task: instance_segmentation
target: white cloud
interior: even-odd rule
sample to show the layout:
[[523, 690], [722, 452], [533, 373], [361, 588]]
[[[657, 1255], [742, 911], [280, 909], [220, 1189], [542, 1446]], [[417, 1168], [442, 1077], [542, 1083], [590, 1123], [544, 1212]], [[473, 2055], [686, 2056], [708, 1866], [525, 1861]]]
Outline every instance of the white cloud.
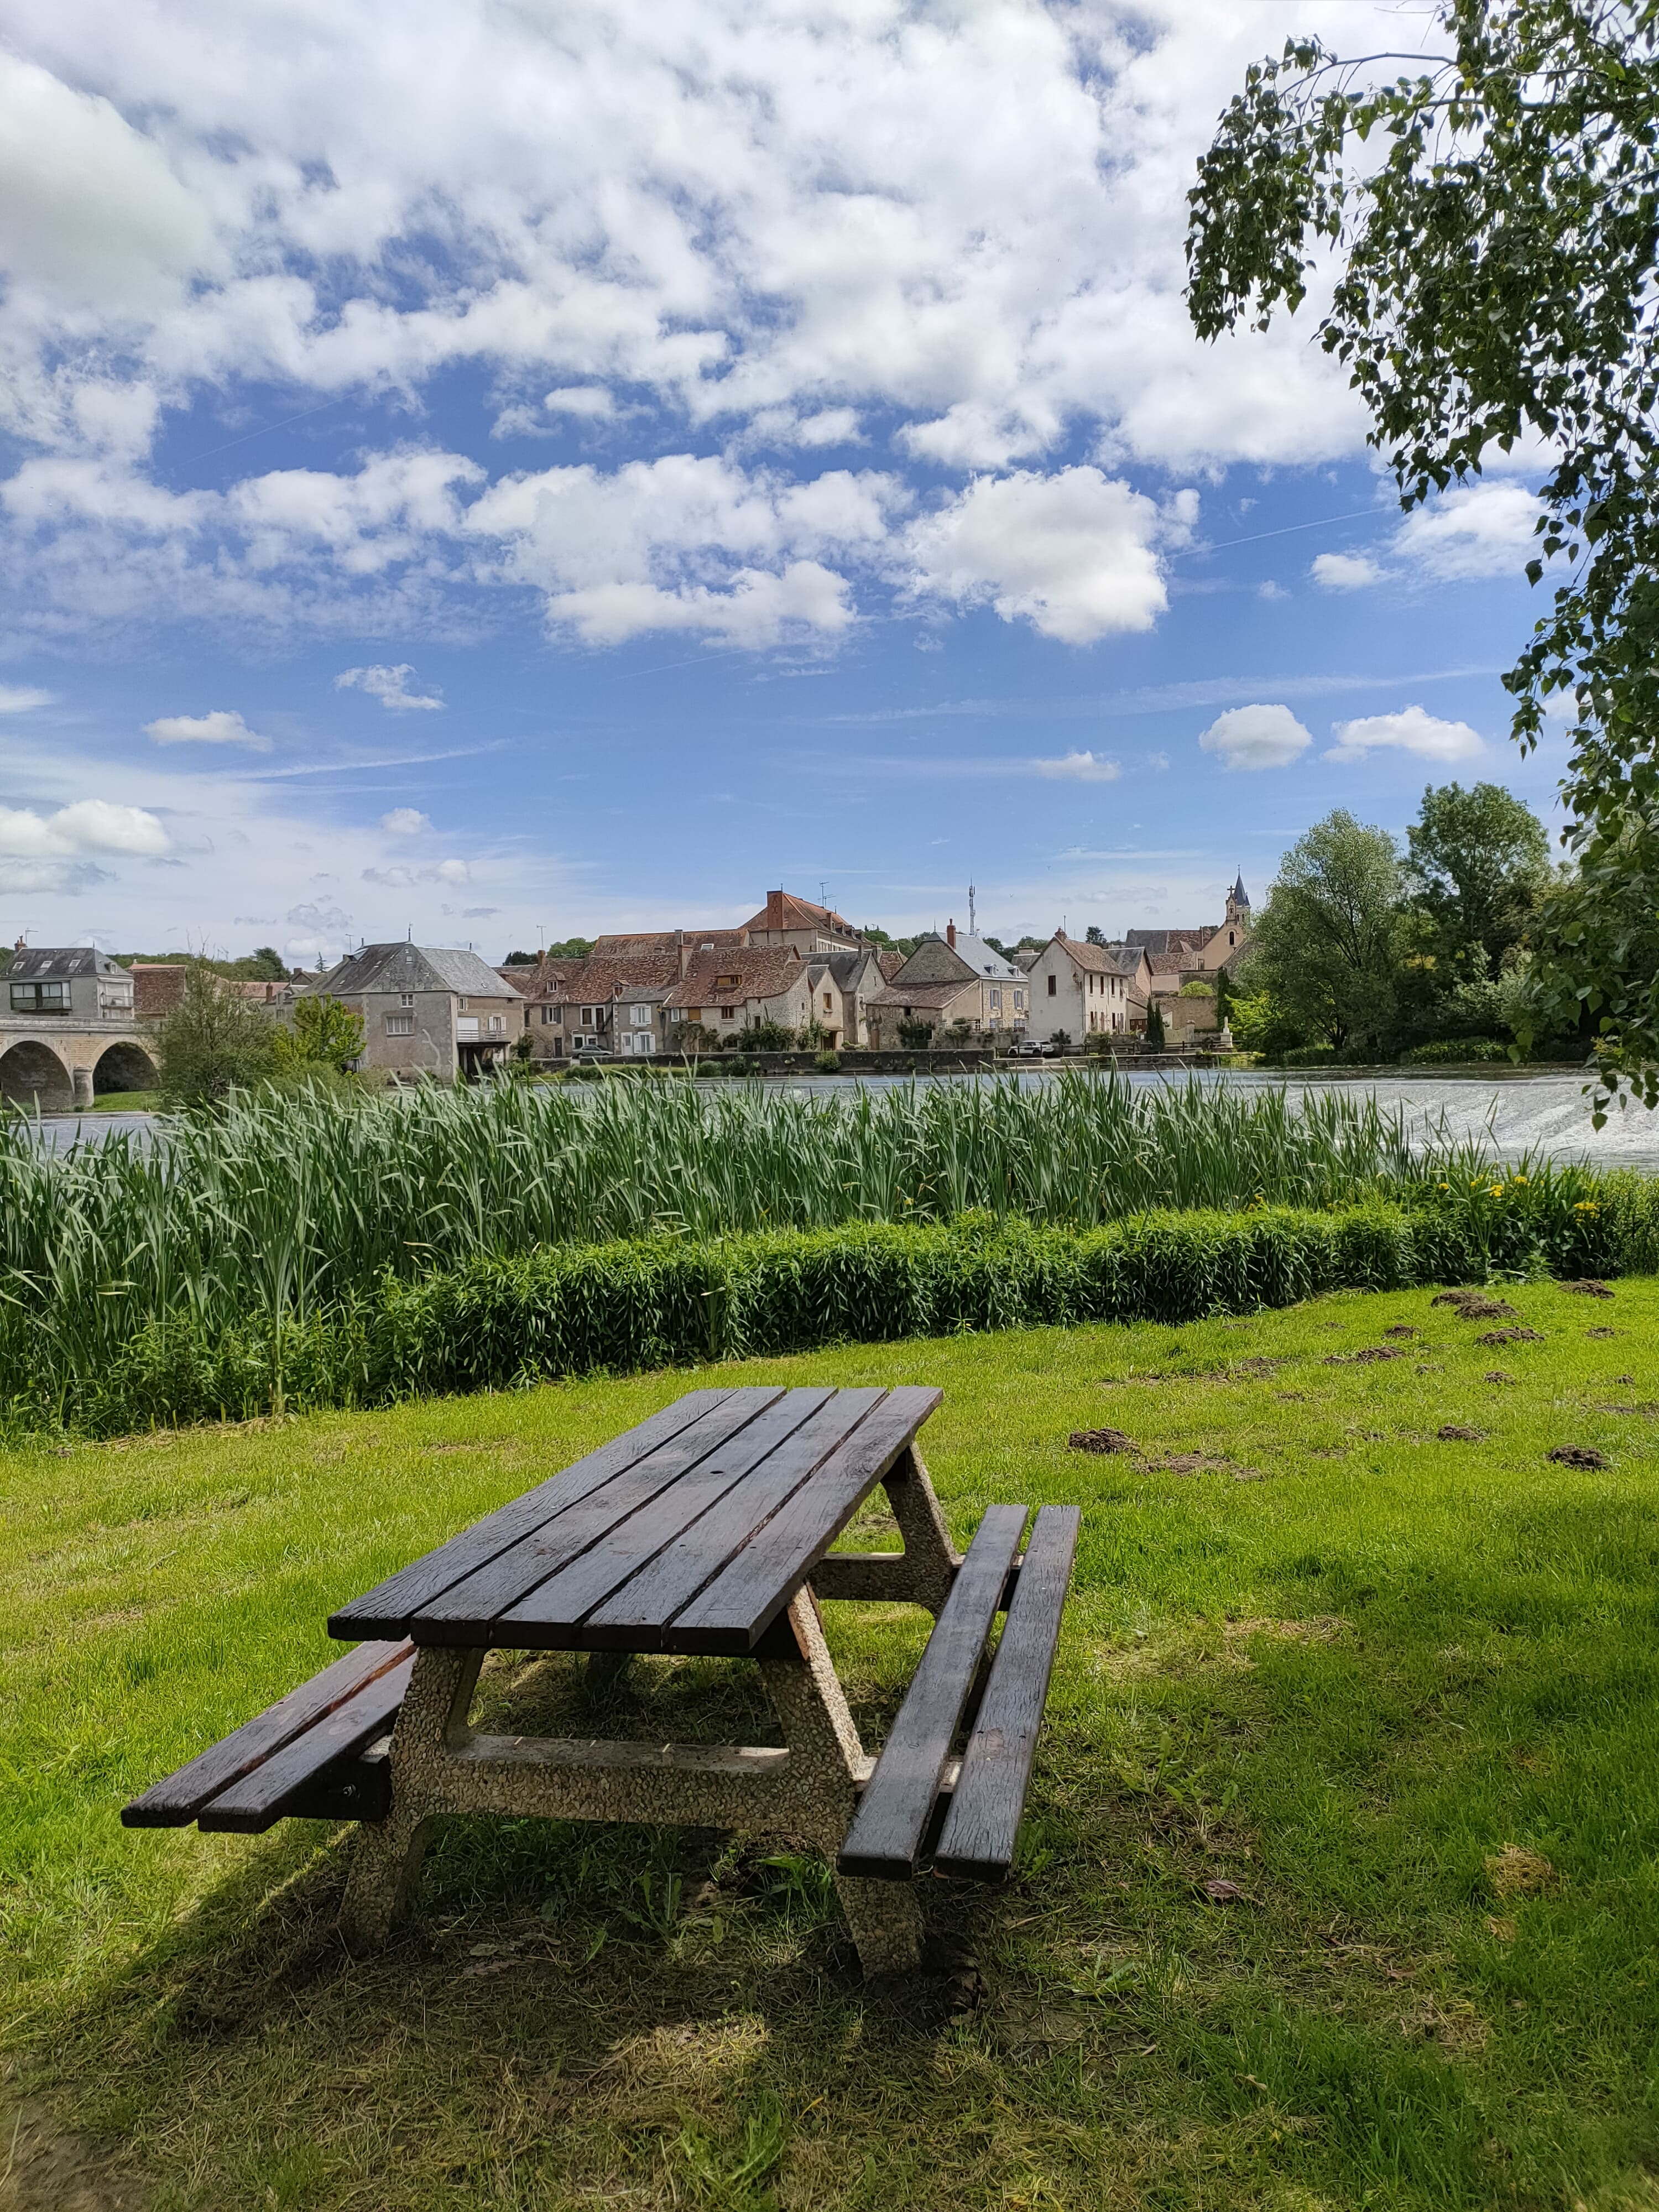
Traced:
[[542, 405], [549, 411], [590, 419], [608, 418], [614, 411], [614, 403], [609, 389], [600, 384], [558, 388], [545, 394]]
[[1323, 589], [1340, 592], [1364, 589], [1383, 580], [1388, 572], [1368, 556], [1329, 552], [1316, 556], [1309, 570], [1312, 580]]
[[240, 712], [216, 709], [199, 717], [177, 716], [160, 718], [143, 726], [145, 732], [158, 745], [198, 743], [210, 744], [239, 744], [260, 751], [271, 750], [271, 739], [249, 728]]
[[452, 857], [428, 868], [414, 869], [400, 864], [386, 868], [370, 866], [362, 870], [362, 881], [382, 888], [407, 889], [422, 884], [458, 885], [470, 880], [471, 871], [465, 861]]
[[31, 809], [0, 808], [0, 854], [10, 858], [50, 859], [100, 854], [153, 858], [167, 853], [171, 843], [161, 820], [149, 811], [100, 799], [75, 801], [45, 817]]
[[410, 806], [402, 806], [389, 811], [380, 818], [382, 830], [393, 836], [408, 836], [417, 835], [432, 828], [429, 816]]
[[1480, 737], [1468, 724], [1431, 717], [1421, 706], [1411, 706], [1392, 714], [1358, 719], [1333, 726], [1337, 744], [1324, 753], [1324, 758], [1343, 762], [1363, 760], [1372, 750], [1394, 749], [1436, 762], [1450, 763], [1471, 759], [1484, 750]]
[[441, 696], [410, 694], [407, 685], [414, 672], [411, 663], [392, 665], [378, 665], [347, 669], [336, 678], [336, 688], [356, 688], [380, 700], [384, 708], [398, 711], [442, 709], [444, 702]]
[[[618, 424], [653, 410], [653, 453], [678, 436], [806, 452], [890, 427], [896, 453], [962, 471], [1036, 468], [1067, 444], [1105, 471], [1305, 463], [1360, 450], [1363, 411], [1299, 322], [1206, 347], [1194, 342], [1182, 298], [1184, 198], [1195, 149], [1279, 15], [1203, 0], [1057, 9], [1020, 0], [921, 12], [896, 0], [823, 0], [805, 34], [792, 0], [410, 11], [388, 38], [381, 9], [271, 0], [228, 40], [199, 0], [155, 12], [17, 0], [7, 35], [21, 53], [0, 89], [0, 264], [6, 277], [4, 423], [33, 453], [6, 489], [22, 582], [64, 625], [146, 617], [155, 609], [404, 636], [477, 585], [522, 581], [516, 560], [455, 562], [448, 542], [483, 476], [464, 457], [408, 453], [398, 441], [440, 378], [448, 405], [465, 371], [501, 427], [616, 440]], [[664, 528], [648, 566], [543, 583], [548, 596], [650, 586], [642, 612], [740, 642], [834, 633], [851, 614], [836, 586], [778, 588], [791, 563], [848, 573], [852, 554], [797, 543], [754, 550]], [[271, 390], [365, 403], [357, 470], [277, 470], [214, 492], [167, 489], [143, 460], [175, 410]], [[1146, 625], [1161, 605], [1145, 574], [1093, 578], [1080, 550], [1057, 582], [1041, 560], [1034, 582], [970, 560], [969, 582], [1063, 640]], [[878, 573], [898, 553], [903, 502], [884, 498], [869, 558]], [[719, 605], [744, 568], [775, 580], [727, 622]], [[630, 632], [580, 604], [552, 617], [600, 638]], [[228, 441], [265, 424], [228, 411]]]
[[16, 714], [27, 712], [54, 702], [55, 695], [47, 691], [30, 687], [0, 684], [0, 714]]
[[913, 523], [905, 541], [915, 592], [969, 605], [988, 599], [1004, 621], [1028, 620], [1040, 633], [1071, 644], [1090, 644], [1109, 632], [1146, 630], [1168, 605], [1157, 546], [1169, 535], [1170, 525], [1150, 500], [1090, 466], [1078, 466], [1046, 477], [1023, 471], [1000, 478], [981, 477], [939, 512]]
[[1396, 556], [1421, 574], [1437, 580], [1466, 580], [1500, 575], [1522, 576], [1528, 560], [1540, 555], [1534, 526], [1539, 510], [1535, 497], [1521, 483], [1482, 482], [1452, 489], [1427, 507], [1416, 509], [1404, 520], [1393, 541]]
[[1199, 738], [1201, 749], [1218, 755], [1229, 770], [1260, 770], [1284, 766], [1298, 757], [1312, 743], [1311, 734], [1284, 704], [1255, 704], [1224, 711]]
[[1122, 773], [1120, 764], [1113, 759], [1086, 750], [1073, 751], [1060, 757], [1032, 759], [1030, 766], [1037, 775], [1045, 778], [1089, 782], [1106, 782], [1118, 780]]

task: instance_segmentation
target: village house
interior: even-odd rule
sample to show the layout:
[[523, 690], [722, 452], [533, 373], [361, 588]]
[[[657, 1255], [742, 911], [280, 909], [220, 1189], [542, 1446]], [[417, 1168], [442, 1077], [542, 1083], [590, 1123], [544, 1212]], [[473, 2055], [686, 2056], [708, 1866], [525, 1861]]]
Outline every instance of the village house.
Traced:
[[1058, 930], [1037, 957], [1029, 974], [1032, 1000], [1029, 1034], [1044, 1042], [1062, 1036], [1074, 1045], [1102, 1034], [1124, 1036], [1144, 1028], [1152, 981], [1147, 956], [1139, 946], [1101, 945], [1071, 939]]
[[320, 976], [308, 991], [334, 998], [362, 1019], [365, 1036], [359, 1068], [395, 1080], [475, 1079], [499, 1064], [522, 1029], [522, 1003], [513, 987], [473, 952], [396, 942], [362, 946]]
[[[887, 982], [884, 957], [874, 946], [866, 945], [856, 950], [817, 954], [808, 959], [811, 1018], [825, 1047], [831, 1049], [862, 1048], [869, 1043], [868, 1007]], [[896, 955], [891, 957], [895, 972], [902, 963]]]
[[860, 949], [865, 941], [861, 933], [836, 911], [780, 890], [769, 892], [765, 907], [742, 927], [747, 945], [758, 948], [792, 948], [804, 956]]
[[1152, 971], [1154, 994], [1161, 999], [1173, 998], [1188, 981], [1213, 980], [1217, 973], [1237, 961], [1245, 947], [1250, 924], [1250, 903], [1240, 873], [1225, 901], [1224, 918], [1219, 926], [1163, 929], [1130, 929], [1126, 935], [1126, 944], [1146, 951]]
[[957, 932], [952, 919], [943, 939], [931, 932], [919, 942], [915, 951], [865, 1003], [870, 1047], [891, 1049], [900, 1045], [899, 1024], [921, 1022], [932, 1026], [934, 1042], [959, 1024], [980, 1036], [1004, 1031], [1024, 1035], [1029, 1017], [1030, 984], [1026, 975], [976, 936]]
[[664, 1004], [667, 1048], [678, 1054], [708, 1039], [724, 1047], [758, 1024], [770, 1023], [799, 1034], [812, 1020], [811, 970], [794, 945], [726, 949], [689, 957], [684, 975], [667, 994]]

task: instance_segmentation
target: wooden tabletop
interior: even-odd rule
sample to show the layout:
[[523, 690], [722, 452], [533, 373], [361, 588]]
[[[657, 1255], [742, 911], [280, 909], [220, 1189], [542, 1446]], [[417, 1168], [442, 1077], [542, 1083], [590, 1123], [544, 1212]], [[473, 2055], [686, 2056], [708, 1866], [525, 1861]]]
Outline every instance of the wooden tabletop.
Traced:
[[690, 1393], [410, 1565], [331, 1616], [330, 1635], [347, 1640], [412, 1638], [416, 1644], [743, 1655], [752, 1651], [875, 1486], [886, 1475], [942, 1399], [937, 1388], [702, 1389]]

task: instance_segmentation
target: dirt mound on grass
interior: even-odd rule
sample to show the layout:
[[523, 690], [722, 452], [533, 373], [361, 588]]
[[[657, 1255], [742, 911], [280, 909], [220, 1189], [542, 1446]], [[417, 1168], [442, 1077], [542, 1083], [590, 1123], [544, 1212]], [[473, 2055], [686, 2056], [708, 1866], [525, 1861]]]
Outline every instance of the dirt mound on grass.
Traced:
[[1469, 1425], [1450, 1423], [1441, 1425], [1437, 1432], [1438, 1440], [1477, 1443], [1484, 1440], [1485, 1432]]
[[1596, 1448], [1574, 1445], [1564, 1445], [1551, 1449], [1546, 1455], [1549, 1462], [1576, 1469], [1595, 1470], [1607, 1468], [1612, 1462]]
[[1133, 1454], [1139, 1450], [1138, 1445], [1124, 1432], [1115, 1428], [1103, 1427], [1071, 1432], [1068, 1440], [1069, 1449], [1097, 1454]]
[[1516, 1316], [1516, 1310], [1506, 1302], [1478, 1290], [1459, 1289], [1439, 1293], [1431, 1302], [1433, 1307], [1449, 1307], [1459, 1319], [1470, 1320]]
[[1322, 1364], [1370, 1364], [1402, 1358], [1407, 1355], [1402, 1349], [1395, 1346], [1366, 1347], [1351, 1353], [1326, 1355]]
[[1594, 1279], [1579, 1279], [1561, 1281], [1558, 1287], [1567, 1292], [1603, 1299], [1611, 1299], [1615, 1293], [1605, 1282]]
[[1541, 1333], [1524, 1326], [1496, 1329], [1484, 1333], [1476, 1340], [1483, 1346], [1495, 1346], [1521, 1342], [1540, 1342], [1545, 1340]]

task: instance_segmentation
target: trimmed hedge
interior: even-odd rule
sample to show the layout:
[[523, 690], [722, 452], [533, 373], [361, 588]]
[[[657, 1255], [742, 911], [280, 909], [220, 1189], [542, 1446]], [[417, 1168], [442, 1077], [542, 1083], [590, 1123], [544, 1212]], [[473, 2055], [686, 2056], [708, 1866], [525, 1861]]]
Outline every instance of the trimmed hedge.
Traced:
[[516, 1386], [554, 1376], [629, 1370], [962, 1331], [1147, 1319], [1176, 1322], [1294, 1303], [1325, 1291], [1486, 1280], [1493, 1272], [1576, 1276], [1652, 1269], [1659, 1261], [1659, 1186], [1635, 1176], [1444, 1186], [1410, 1206], [1381, 1200], [1322, 1212], [1286, 1208], [1158, 1213], [1084, 1232], [971, 1214], [937, 1225], [871, 1224], [707, 1241], [660, 1238], [586, 1247], [547, 1245], [526, 1256], [483, 1259], [409, 1283], [386, 1277], [374, 1295], [306, 1322], [246, 1327], [209, 1340], [184, 1320], [146, 1328], [116, 1368], [58, 1402], [13, 1402], [13, 1423], [110, 1434], [147, 1426], [302, 1407], [370, 1405], [421, 1395]]

